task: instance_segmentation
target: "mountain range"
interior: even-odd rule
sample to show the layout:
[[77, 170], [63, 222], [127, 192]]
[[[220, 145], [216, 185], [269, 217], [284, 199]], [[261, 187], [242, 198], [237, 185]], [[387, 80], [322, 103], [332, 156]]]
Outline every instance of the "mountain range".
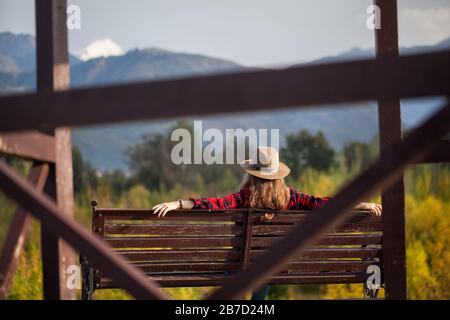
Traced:
[[[369, 142], [378, 132], [376, 102], [340, 105], [338, 109], [328, 105], [318, 109], [282, 109], [275, 112], [258, 112], [205, 117], [196, 117], [190, 120], [203, 120], [203, 128], [217, 128], [221, 130], [240, 128], [279, 128], [282, 144], [286, 135], [304, 128], [314, 133], [321, 129], [329, 141], [337, 149], [341, 148], [346, 142], [353, 141]], [[70, 55], [71, 87], [93, 86], [158, 79], [182, 77], [212, 73], [228, 72], [247, 68], [231, 61], [195, 54], [180, 53], [154, 48], [131, 50], [121, 55], [96, 58], [84, 61], [74, 55]], [[143, 135], [151, 133], [164, 132], [174, 124], [176, 120], [165, 120], [104, 126], [73, 128], [73, 144], [79, 147], [84, 157], [98, 170], [127, 169], [126, 157], [123, 152], [128, 145], [138, 143]], [[35, 90], [35, 41], [34, 36], [4, 32], [0, 34], [0, 94], [7, 94]], [[405, 125], [414, 126], [440, 105], [441, 98], [429, 98], [402, 102], [402, 117]], [[322, 63], [370, 57], [374, 55], [373, 49], [353, 49], [335, 56], [325, 57], [310, 63]], [[401, 54], [409, 54], [414, 52], [450, 49], [450, 38], [432, 46], [401, 48]]]

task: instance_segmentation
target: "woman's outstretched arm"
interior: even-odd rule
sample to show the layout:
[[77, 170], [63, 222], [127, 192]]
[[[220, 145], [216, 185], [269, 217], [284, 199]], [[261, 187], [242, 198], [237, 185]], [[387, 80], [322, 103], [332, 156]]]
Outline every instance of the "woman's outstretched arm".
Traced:
[[216, 197], [206, 198], [207, 197], [199, 198], [191, 198], [188, 200], [181, 200], [181, 206], [180, 204], [180, 200], [171, 202], [163, 203], [157, 205], [153, 207], [153, 213], [158, 215], [158, 217], [164, 217], [168, 211], [179, 209], [204, 209], [213, 210], [228, 209], [239, 208], [243, 207], [246, 197], [246, 190], [243, 189], [238, 192], [227, 195], [227, 196], [215, 198]]
[[177, 200], [179, 201], [174, 201], [170, 202], [162, 203], [156, 205], [151, 209], [153, 210], [153, 214], [157, 214], [159, 218], [160, 217], [164, 217], [167, 213], [169, 211], [183, 208], [186, 209], [192, 209], [194, 206], [194, 202], [190, 200]]
[[317, 208], [322, 207], [327, 203], [330, 198], [328, 197], [318, 197], [301, 192], [296, 190], [292, 190], [291, 193], [291, 199], [290, 206], [289, 204], [290, 209], [297, 209], [312, 210]]
[[[328, 197], [318, 197], [300, 192], [294, 189], [293, 191], [290, 208], [300, 209], [311, 210], [322, 207], [332, 198]], [[381, 216], [382, 212], [382, 207], [378, 204], [366, 202], [363, 202], [354, 207], [358, 210], [367, 210], [376, 215], [377, 216]]]

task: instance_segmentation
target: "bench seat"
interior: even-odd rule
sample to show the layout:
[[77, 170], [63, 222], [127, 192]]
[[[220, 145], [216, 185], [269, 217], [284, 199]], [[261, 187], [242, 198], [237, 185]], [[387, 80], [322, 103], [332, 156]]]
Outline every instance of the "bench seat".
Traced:
[[[268, 220], [264, 214], [273, 211], [241, 209], [212, 211], [204, 210], [178, 210], [169, 212], [165, 218], [157, 218], [151, 210], [104, 208], [96, 208], [97, 203], [93, 202], [92, 230], [112, 247], [146, 275], [156, 281], [163, 287], [180, 287], [221, 286], [260, 255], [273, 243], [314, 212], [297, 210], [277, 211], [272, 219]], [[365, 211], [355, 211], [352, 217], [332, 232], [322, 236], [318, 242], [287, 263], [280, 272], [270, 279], [269, 284], [304, 284], [365, 283], [368, 277], [367, 268], [372, 265], [378, 265], [382, 271], [382, 232], [381, 219]], [[117, 288], [115, 281], [89, 263], [88, 257], [81, 256], [83, 280], [83, 299], [92, 299], [95, 290]]]

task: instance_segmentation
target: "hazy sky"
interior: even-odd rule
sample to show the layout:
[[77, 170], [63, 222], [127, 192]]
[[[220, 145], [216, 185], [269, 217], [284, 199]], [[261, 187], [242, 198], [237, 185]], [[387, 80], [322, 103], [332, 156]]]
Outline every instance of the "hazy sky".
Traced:
[[[95, 40], [109, 38], [126, 50], [134, 48], [157, 47], [177, 51], [199, 53], [232, 60], [245, 65], [273, 65], [305, 61], [341, 52], [354, 47], [372, 47], [374, 42], [373, 31], [366, 29], [366, 9], [373, 0], [215, 0], [69, 0], [69, 4], [77, 4], [81, 9], [81, 30], [69, 31], [69, 51], [76, 52]], [[450, 36], [450, 0], [399, 0], [399, 15], [400, 45], [407, 46], [422, 44], [433, 44]], [[34, 34], [34, 0], [0, 0], [0, 31]]]

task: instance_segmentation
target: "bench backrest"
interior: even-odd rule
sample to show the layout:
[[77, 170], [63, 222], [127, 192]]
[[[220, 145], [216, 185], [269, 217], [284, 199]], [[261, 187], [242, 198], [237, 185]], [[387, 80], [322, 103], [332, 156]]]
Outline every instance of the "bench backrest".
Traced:
[[[269, 247], [271, 243], [288, 232], [295, 225], [301, 222], [314, 211], [278, 211], [270, 222], [263, 215], [269, 211], [241, 209], [210, 212], [206, 210], [186, 210], [169, 212], [165, 218], [158, 218], [149, 210], [102, 208], [95, 208], [93, 215], [93, 230], [116, 250], [145, 273], [159, 282], [162, 287], [189, 286], [211, 286], [222, 285], [228, 278], [251, 262]], [[308, 249], [301, 255], [289, 262], [279, 274], [271, 279], [270, 283], [282, 284], [364, 283], [369, 275], [365, 272], [368, 266], [375, 265], [382, 267], [381, 260], [382, 239], [381, 219], [367, 212], [358, 211], [344, 224], [332, 233], [323, 236], [318, 244]], [[116, 287], [113, 281], [102, 276], [97, 288], [111, 288]]]

